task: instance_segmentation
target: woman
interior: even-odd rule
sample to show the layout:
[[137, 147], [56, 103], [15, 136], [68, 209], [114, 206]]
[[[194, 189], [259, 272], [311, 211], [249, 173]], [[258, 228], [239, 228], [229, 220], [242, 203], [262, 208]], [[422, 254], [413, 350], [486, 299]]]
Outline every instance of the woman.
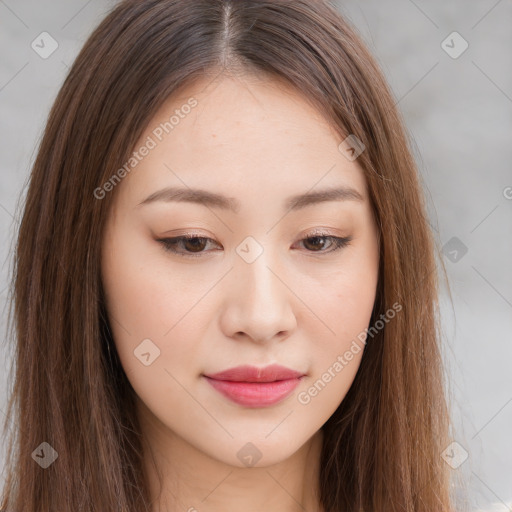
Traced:
[[448, 468], [440, 455], [449, 444], [449, 422], [439, 345], [435, 251], [416, 169], [393, 97], [375, 62], [355, 32], [331, 5], [320, 1], [130, 0], [119, 3], [85, 43], [55, 101], [32, 173], [17, 245], [13, 278], [16, 363], [9, 413], [15, 420], [2, 511], [120, 510], [125, 512], [190, 510], [343, 511], [452, 511]]

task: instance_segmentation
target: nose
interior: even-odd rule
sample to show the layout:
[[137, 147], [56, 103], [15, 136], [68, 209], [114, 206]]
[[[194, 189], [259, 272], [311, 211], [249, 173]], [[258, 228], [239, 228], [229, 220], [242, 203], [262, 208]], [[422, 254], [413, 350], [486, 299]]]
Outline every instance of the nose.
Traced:
[[236, 260], [229, 280], [226, 284], [227, 290], [220, 319], [222, 329], [225, 335], [234, 338], [248, 338], [255, 342], [268, 342], [274, 340], [281, 340], [289, 336], [296, 327], [297, 323], [293, 308], [293, 302], [294, 294], [287, 283], [285, 274], [276, 263], [275, 259], [267, 257], [267, 250], [253, 262], [249, 263], [240, 258]]

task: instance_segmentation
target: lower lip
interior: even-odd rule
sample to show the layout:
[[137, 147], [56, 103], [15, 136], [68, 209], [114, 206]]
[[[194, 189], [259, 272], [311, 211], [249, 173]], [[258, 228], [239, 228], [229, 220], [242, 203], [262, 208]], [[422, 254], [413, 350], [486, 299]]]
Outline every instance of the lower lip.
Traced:
[[207, 377], [206, 379], [212, 387], [231, 400], [236, 403], [248, 407], [263, 407], [275, 404], [283, 400], [290, 395], [293, 390], [297, 387], [302, 378], [294, 378], [286, 380], [262, 383], [240, 382], [217, 380]]

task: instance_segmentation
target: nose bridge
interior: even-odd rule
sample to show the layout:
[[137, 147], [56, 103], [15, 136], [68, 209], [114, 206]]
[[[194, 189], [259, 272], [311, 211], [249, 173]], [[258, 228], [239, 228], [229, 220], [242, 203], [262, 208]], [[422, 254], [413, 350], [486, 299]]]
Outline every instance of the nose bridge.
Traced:
[[254, 339], [268, 339], [280, 332], [290, 330], [295, 324], [295, 319], [292, 308], [290, 291], [284, 283], [286, 279], [280, 269], [284, 267], [277, 262], [277, 255], [268, 247], [249, 239], [241, 243], [237, 248], [231, 282], [232, 287], [228, 304], [229, 317], [232, 323], [230, 327], [231, 333], [244, 332]]
[[275, 311], [286, 295], [283, 289], [283, 283], [276, 277], [274, 268], [279, 267], [268, 246], [253, 261], [247, 260], [242, 257], [237, 258], [235, 265], [235, 279], [239, 280], [241, 287], [237, 294], [239, 300], [247, 307], [252, 307], [259, 312]]

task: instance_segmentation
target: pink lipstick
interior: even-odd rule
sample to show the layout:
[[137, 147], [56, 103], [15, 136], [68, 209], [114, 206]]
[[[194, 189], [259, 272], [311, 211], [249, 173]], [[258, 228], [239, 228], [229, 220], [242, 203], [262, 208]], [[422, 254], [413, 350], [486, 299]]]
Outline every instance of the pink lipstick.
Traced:
[[232, 401], [240, 405], [255, 408], [269, 406], [284, 400], [298, 385], [305, 374], [279, 365], [271, 365], [263, 368], [259, 368], [252, 366], [240, 366], [213, 374], [203, 375], [211, 386]]

